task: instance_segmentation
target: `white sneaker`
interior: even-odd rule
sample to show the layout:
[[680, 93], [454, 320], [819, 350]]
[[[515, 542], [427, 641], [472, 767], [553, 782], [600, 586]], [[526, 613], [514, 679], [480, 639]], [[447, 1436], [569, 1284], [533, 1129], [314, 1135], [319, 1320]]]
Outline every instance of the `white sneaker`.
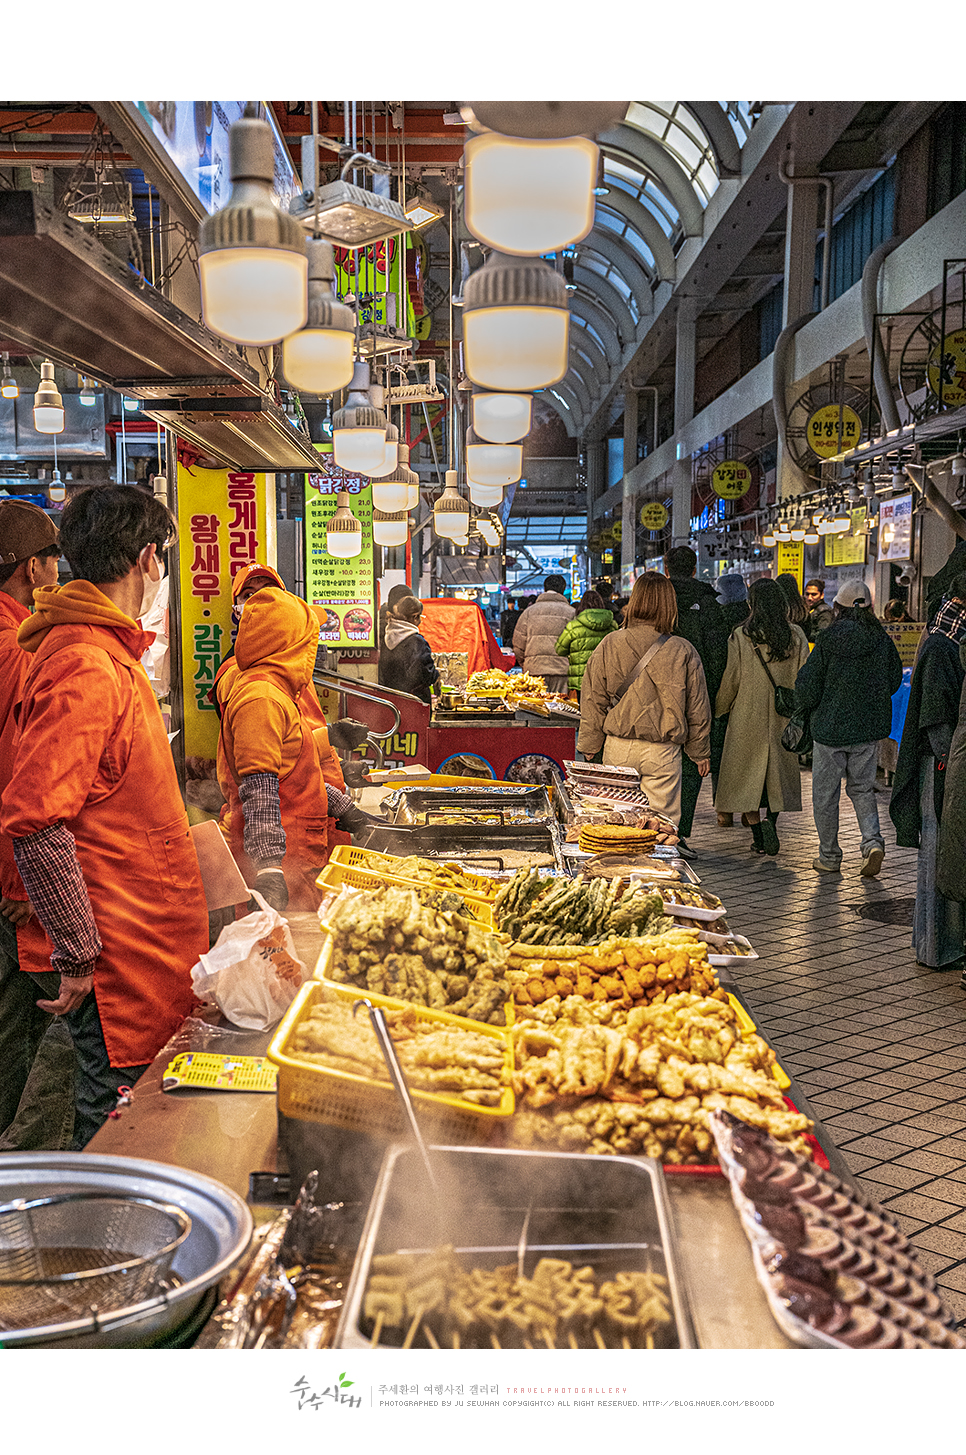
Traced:
[[860, 872], [861, 877], [876, 877], [881, 869], [884, 857], [884, 849], [878, 846], [873, 846], [863, 857]]

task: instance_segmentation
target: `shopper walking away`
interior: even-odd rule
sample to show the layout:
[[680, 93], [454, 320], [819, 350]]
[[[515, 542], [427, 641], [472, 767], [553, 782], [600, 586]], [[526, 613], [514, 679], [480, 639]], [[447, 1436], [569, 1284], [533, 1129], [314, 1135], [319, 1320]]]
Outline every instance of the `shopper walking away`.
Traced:
[[387, 623], [384, 647], [379, 659], [379, 681], [382, 685], [406, 692], [429, 704], [433, 690], [437, 692], [440, 678], [428, 641], [418, 631], [423, 609], [422, 603], [410, 595], [397, 602]]
[[587, 660], [604, 637], [617, 629], [613, 613], [606, 608], [599, 593], [593, 590], [587, 590], [576, 606], [576, 615], [567, 623], [556, 642], [555, 649], [558, 655], [569, 660], [567, 683], [569, 690], [580, 692]]
[[917, 886], [912, 942], [918, 964], [936, 968], [962, 967], [966, 918], [962, 901], [946, 898], [937, 888], [937, 859], [940, 824], [943, 814], [947, 763], [966, 674], [960, 661], [960, 647], [966, 639], [966, 573], [952, 580], [946, 598], [919, 652], [911, 683], [909, 702], [897, 761], [889, 810], [899, 847], [917, 848]]
[[543, 676], [548, 692], [564, 694], [567, 690], [568, 661], [556, 652], [556, 642], [566, 624], [576, 613], [564, 595], [566, 583], [562, 576], [555, 574], [546, 577], [543, 593], [538, 596], [534, 604], [522, 612], [513, 634], [512, 645], [517, 661], [526, 675]]
[[814, 741], [812, 783], [813, 814], [819, 839], [819, 851], [812, 868], [822, 872], [840, 872], [842, 855], [838, 840], [839, 808], [843, 776], [861, 830], [862, 876], [874, 877], [880, 870], [885, 850], [874, 794], [879, 742], [891, 729], [892, 697], [902, 682], [902, 663], [895, 646], [872, 612], [871, 594], [860, 578], [843, 583], [833, 599], [833, 625], [820, 633], [809, 659], [803, 664], [796, 681], [796, 709], [808, 712]]
[[701, 777], [709, 774], [711, 711], [704, 674], [697, 651], [689, 642], [673, 634], [677, 610], [674, 589], [666, 577], [656, 572], [644, 572], [635, 583], [625, 614], [625, 627], [604, 637], [587, 662], [581, 693], [581, 715], [577, 749], [590, 759], [603, 747], [603, 762], [636, 767], [652, 808], [679, 825], [681, 812], [681, 762], [684, 754]]
[[[688, 640], [697, 650], [704, 671], [710, 702], [714, 703], [726, 664], [729, 632], [714, 589], [707, 583], [696, 579], [697, 555], [689, 546], [678, 546], [668, 551], [664, 558], [664, 569], [675, 591], [678, 613], [676, 634]], [[692, 829], [694, 814], [701, 785], [701, 777], [690, 757], [685, 756], [682, 767], [682, 799], [680, 831], [685, 856], [690, 853], [686, 840]], [[716, 785], [724, 739], [724, 726], [716, 721], [712, 725], [710, 740], [710, 770], [713, 792]]]
[[[15, 863], [13, 843], [8, 835], [0, 833], [0, 1150], [62, 1150], [69, 1145], [73, 1122], [73, 1051], [67, 1030], [36, 1005], [36, 985], [29, 975], [20, 970], [17, 929], [32, 917], [32, 909]], [[57, 528], [45, 512], [31, 502], [11, 500], [0, 505], [0, 794], [6, 788], [13, 774], [16, 714], [31, 657], [17, 642], [18, 627], [29, 618], [35, 588], [57, 586], [59, 550]]]
[[832, 608], [827, 605], [824, 598], [826, 584], [824, 580], [812, 577], [805, 585], [803, 596], [808, 610], [808, 619], [801, 625], [809, 642], [814, 643], [818, 633], [831, 625], [833, 618]]
[[788, 616], [791, 623], [805, 629], [809, 619], [809, 607], [799, 590], [796, 577], [791, 572], [782, 572], [777, 579], [777, 583], [784, 593], [788, 607]]
[[716, 584], [719, 604], [726, 629], [730, 635], [734, 628], [746, 620], [750, 614], [750, 608], [748, 602], [748, 587], [743, 577], [737, 573], [729, 573], [719, 577]]
[[202, 882], [161, 712], [140, 660], [151, 639], [136, 626], [161, 584], [158, 556], [176, 536], [175, 519], [157, 499], [134, 486], [89, 487], [72, 498], [63, 512], [60, 543], [75, 578], [65, 585], [35, 591], [36, 611], [21, 626], [17, 640], [33, 656], [24, 685], [13, 774], [4, 792], [0, 831], [13, 837], [16, 865], [44, 933], [31, 936], [34, 920], [20, 927], [21, 958], [47, 992], [41, 1008], [63, 1016], [73, 1037], [76, 1063], [74, 1148], [83, 1148], [116, 1105], [119, 1086], [132, 1086], [194, 1005], [190, 969], [208, 948], [208, 916]]
[[522, 612], [522, 601], [518, 598], [508, 598], [507, 607], [500, 615], [500, 641], [501, 645], [509, 648], [512, 641], [513, 634]]
[[719, 812], [742, 813], [742, 822], [752, 828], [752, 847], [757, 853], [777, 854], [780, 848], [776, 825], [779, 812], [801, 811], [800, 771], [797, 757], [783, 748], [780, 739], [788, 719], [777, 712], [775, 685], [792, 690], [799, 670], [808, 657], [808, 643], [800, 627], [789, 622], [785, 595], [778, 583], [766, 578], [754, 582], [749, 589], [750, 618], [735, 629], [729, 640], [727, 664], [715, 705], [716, 715], [727, 715], [727, 727], [715, 802]]

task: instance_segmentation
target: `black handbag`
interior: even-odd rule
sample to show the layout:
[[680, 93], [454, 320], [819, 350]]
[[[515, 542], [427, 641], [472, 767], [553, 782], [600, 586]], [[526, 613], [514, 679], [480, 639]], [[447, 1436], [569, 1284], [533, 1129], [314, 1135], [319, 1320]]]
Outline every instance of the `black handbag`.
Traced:
[[778, 716], [790, 719], [795, 711], [795, 690], [776, 683], [764, 658], [756, 645], [754, 650], [766, 672], [773, 687], [775, 709]]
[[809, 723], [809, 714], [803, 711], [798, 711], [792, 713], [786, 726], [781, 735], [781, 742], [783, 747], [790, 752], [798, 756], [804, 756], [812, 752], [813, 746], [813, 740]]

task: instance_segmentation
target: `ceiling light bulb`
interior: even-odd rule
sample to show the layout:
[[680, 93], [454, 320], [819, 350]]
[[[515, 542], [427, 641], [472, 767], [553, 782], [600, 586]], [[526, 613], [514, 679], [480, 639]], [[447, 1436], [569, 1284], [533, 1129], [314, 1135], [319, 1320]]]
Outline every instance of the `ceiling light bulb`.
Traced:
[[465, 498], [460, 494], [457, 483], [458, 477], [456, 471], [446, 471], [444, 492], [434, 504], [434, 525], [437, 535], [454, 540], [468, 535], [469, 521], [469, 507]]
[[524, 393], [490, 393], [474, 390], [471, 399], [471, 415], [472, 427], [481, 439], [494, 443], [505, 444], [521, 440], [530, 431], [532, 415], [532, 396]]
[[435, 202], [423, 188], [417, 188], [412, 197], [408, 200], [403, 208], [404, 215], [414, 229], [418, 229], [443, 216], [444, 208]]
[[61, 477], [59, 469], [53, 469], [50, 483], [47, 489], [47, 493], [49, 500], [56, 503], [60, 503], [64, 501], [66, 497], [66, 489]]
[[410, 466], [410, 447], [406, 442], [400, 441], [398, 448], [398, 457], [397, 472], [406, 479], [407, 491], [407, 498], [405, 508], [410, 511], [418, 509], [420, 498], [420, 477]]
[[480, 439], [471, 428], [466, 432], [466, 477], [469, 485], [503, 487], [519, 480], [522, 474], [523, 444], [494, 444]]
[[515, 257], [493, 252], [484, 266], [470, 275], [463, 288], [464, 363], [468, 377], [479, 386], [501, 392], [517, 392], [545, 387], [562, 379], [569, 365], [569, 314], [567, 289], [562, 278], [540, 259]]
[[768, 527], [762, 535], [762, 545], [767, 548], [774, 546], [776, 542], [776, 536], [773, 528]]
[[[372, 473], [380, 478], [390, 475], [397, 468], [398, 460], [399, 432], [398, 427], [392, 422], [387, 420], [385, 449], [381, 469]], [[384, 389], [380, 386], [373, 384], [369, 390], [370, 401], [374, 407], [384, 412]]]
[[790, 526], [790, 539], [795, 542], [803, 542], [805, 538], [807, 529], [806, 523], [803, 518], [797, 517]]
[[335, 461], [343, 470], [372, 477], [381, 471], [386, 451], [386, 418], [383, 411], [373, 406], [369, 397], [369, 365], [361, 360], [355, 364], [350, 389], [344, 407], [336, 412], [333, 418], [333, 452]]
[[362, 546], [362, 523], [352, 514], [350, 498], [348, 492], [343, 490], [337, 493], [337, 509], [327, 522], [327, 550], [330, 555], [341, 558], [352, 558], [361, 554]]
[[480, 485], [472, 481], [468, 481], [470, 499], [473, 504], [482, 508], [495, 508], [502, 504], [504, 492], [501, 486]]
[[15, 399], [19, 397], [19, 387], [16, 380], [10, 370], [8, 353], [3, 354], [2, 376], [0, 374], [0, 398]]
[[469, 231], [482, 242], [506, 254], [534, 256], [554, 251], [585, 237], [593, 225], [594, 206], [593, 189], [597, 180], [599, 149], [586, 135], [553, 140], [533, 140], [489, 132], [471, 137], [466, 143], [464, 157], [464, 220]]
[[784, 542], [791, 539], [791, 532], [788, 523], [785, 519], [781, 519], [774, 528], [774, 533], [776, 540]]
[[123, 397], [123, 406], [125, 410], [130, 412], [137, 411], [140, 407], [140, 402], [137, 398]]
[[819, 542], [820, 536], [817, 528], [813, 525], [809, 525], [803, 538], [805, 544], [815, 544]]
[[311, 238], [306, 241], [308, 260], [308, 312], [304, 328], [286, 338], [283, 344], [282, 371], [287, 381], [302, 392], [317, 395], [330, 394], [345, 387], [352, 378], [354, 361], [355, 318], [352, 310], [337, 299], [334, 291], [335, 263], [332, 245], [321, 239]]
[[41, 383], [34, 397], [33, 411], [34, 425], [37, 432], [45, 434], [59, 434], [65, 429], [65, 413], [62, 398], [56, 387], [53, 362], [46, 360], [41, 365]]
[[373, 539], [375, 544], [384, 547], [392, 547], [404, 545], [408, 536], [408, 516], [405, 510], [394, 512], [385, 512], [380, 509], [373, 509]]
[[85, 376], [79, 376], [81, 388], [78, 396], [80, 404], [86, 407], [93, 407], [96, 401], [96, 394], [92, 381]]
[[304, 327], [307, 317], [307, 283], [308, 263], [304, 231], [296, 219], [276, 206], [270, 193], [274, 179], [274, 147], [272, 129], [266, 121], [247, 116], [231, 124], [229, 135], [231, 194], [225, 207], [202, 221], [199, 236], [199, 261], [203, 314], [206, 325], [220, 336], [234, 342], [258, 346], [276, 343]]

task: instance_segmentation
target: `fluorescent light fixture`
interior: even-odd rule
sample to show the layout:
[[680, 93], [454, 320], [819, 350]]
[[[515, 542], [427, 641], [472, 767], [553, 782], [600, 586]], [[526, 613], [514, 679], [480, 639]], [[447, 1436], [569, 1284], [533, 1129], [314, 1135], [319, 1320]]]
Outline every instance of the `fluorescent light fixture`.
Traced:
[[227, 206], [203, 220], [198, 238], [203, 317], [208, 327], [230, 341], [258, 346], [277, 343], [303, 327], [307, 319], [307, 283], [308, 263], [304, 232], [296, 219], [273, 204], [271, 190], [274, 180], [274, 141], [268, 122], [247, 115], [231, 125], [229, 135], [231, 193]]

